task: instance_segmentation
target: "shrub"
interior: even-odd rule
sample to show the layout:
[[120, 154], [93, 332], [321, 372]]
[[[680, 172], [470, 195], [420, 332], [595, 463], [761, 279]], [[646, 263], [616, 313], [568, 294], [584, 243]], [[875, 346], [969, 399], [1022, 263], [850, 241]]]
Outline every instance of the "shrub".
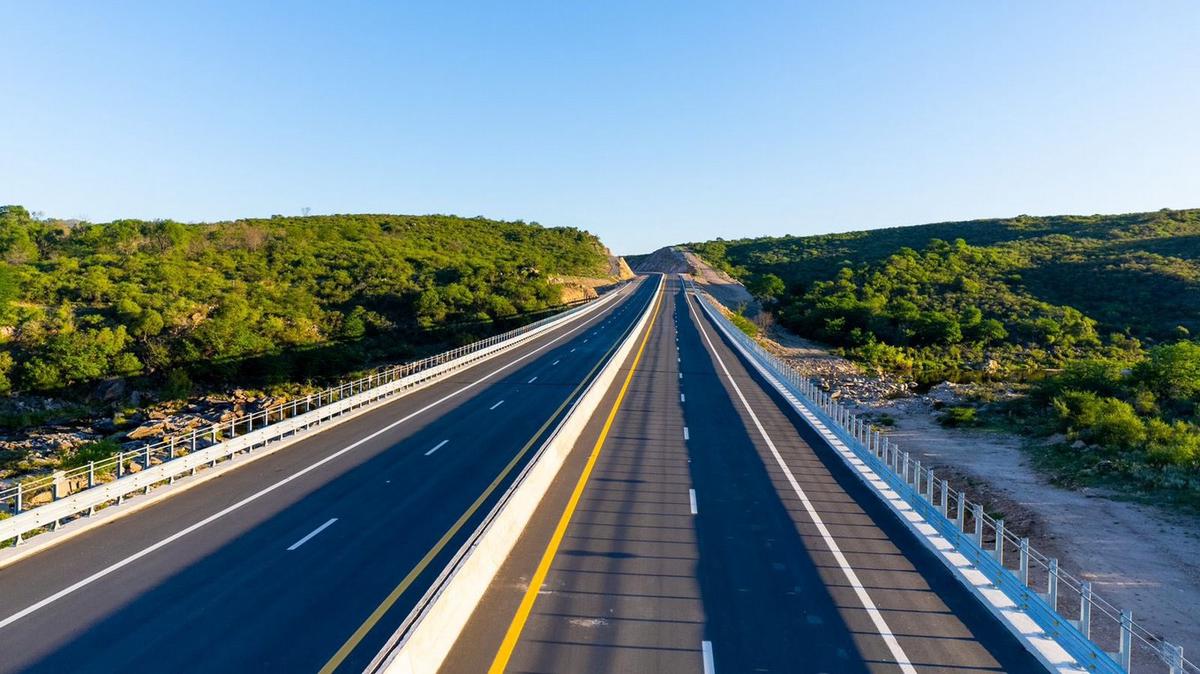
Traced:
[[947, 427], [967, 427], [974, 426], [978, 424], [976, 409], [971, 407], [952, 407], [943, 411], [939, 417], [939, 423]]
[[1170, 465], [1185, 465], [1193, 463], [1200, 457], [1200, 429], [1180, 420], [1171, 425], [1159, 419], [1152, 419], [1147, 423], [1146, 434], [1146, 444], [1147, 458], [1150, 463], [1161, 466]]
[[756, 337], [759, 331], [757, 326], [751, 321], [740, 314], [730, 312], [730, 321], [740, 330], [751, 337]]
[[1092, 392], [1068, 391], [1052, 400], [1053, 406], [1068, 430], [1086, 440], [1103, 446], [1127, 449], [1139, 446], [1146, 438], [1146, 426], [1130, 404], [1115, 398], [1098, 396]]

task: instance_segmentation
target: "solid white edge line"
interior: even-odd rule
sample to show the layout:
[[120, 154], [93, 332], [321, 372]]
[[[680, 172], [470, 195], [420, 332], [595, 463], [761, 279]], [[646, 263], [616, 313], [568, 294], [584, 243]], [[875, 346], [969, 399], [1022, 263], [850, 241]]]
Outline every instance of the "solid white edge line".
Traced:
[[442, 441], [432, 448], [424, 453], [425, 456], [430, 456], [444, 446], [450, 441], [448, 439]]
[[698, 507], [696, 493], [695, 488], [689, 489], [689, 493], [690, 509], [692, 515], [698, 514]]
[[787, 400], [821, 437], [825, 439], [866, 485], [876, 493], [889, 508], [907, 524], [926, 548], [938, 555], [956, 577], [982, 604], [998, 620], [1049, 670], [1068, 674], [1087, 674], [1086, 670], [1056, 641], [1052, 638], [1001, 590], [995, 588], [991, 579], [977, 569], [974, 561], [970, 560], [918, 513], [848, 446], [821, 421], [807, 404], [801, 401], [740, 344], [734, 342], [734, 347], [744, 355], [758, 372]]
[[904, 674], [916, 674], [916, 670], [859, 578], [841, 551], [839, 546], [792, 472], [751, 407], [715, 347], [694, 307], [689, 303], [689, 310], [708, 346], [762, 438], [819, 532], [864, 608]]
[[303, 476], [442, 403], [476, 386], [518, 363], [527, 359], [586, 327], [584, 322], [525, 354], [514, 359], [474, 381], [363, 437], [340, 450], [247, 497], [129, 556], [102, 569], [0, 621], [1, 629], [50, 604], [144, 557]]
[[494, 410], [500, 406], [505, 402], [504, 400], [500, 400], [500, 401], [496, 403], [489, 408], [489, 410]]
[[292, 551], [298, 548], [330, 526], [338, 520], [338, 518], [332, 518], [327, 521], [302, 538], [286, 549], [288, 551]]
[[713, 653], [713, 649], [711, 641], [705, 640], [702, 643], [702, 652], [703, 668], [704, 674], [715, 674], [715, 666]]

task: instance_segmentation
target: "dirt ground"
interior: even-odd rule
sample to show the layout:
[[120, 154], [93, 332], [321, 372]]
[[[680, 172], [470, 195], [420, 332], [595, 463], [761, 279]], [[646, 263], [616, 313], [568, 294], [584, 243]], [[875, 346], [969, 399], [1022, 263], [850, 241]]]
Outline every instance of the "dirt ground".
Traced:
[[[819, 345], [788, 333], [764, 315], [756, 321], [765, 328], [762, 342], [806, 374], [823, 379], [833, 391], [869, 415], [886, 415], [895, 421], [888, 435], [903, 448], [913, 452], [990, 511], [1003, 512], [1006, 524], [1020, 535], [1029, 536], [1034, 547], [1046, 555], [1059, 558], [1061, 569], [1092, 582], [1096, 593], [1118, 607], [1131, 609], [1138, 624], [1182, 646], [1192, 660], [1200, 649], [1200, 521], [1161, 509], [1122, 501], [1094, 489], [1069, 490], [1052, 485], [1033, 469], [1021, 438], [1002, 433], [946, 428], [936, 422], [934, 402], [955, 394], [945, 385], [927, 395], [915, 395], [903, 381], [871, 376]], [[688, 253], [696, 283], [728, 307], [737, 307], [737, 287], [748, 298], [745, 289]], [[1099, 626], [1099, 616], [1094, 614], [1094, 631], [1110, 635], [1116, 632]]]

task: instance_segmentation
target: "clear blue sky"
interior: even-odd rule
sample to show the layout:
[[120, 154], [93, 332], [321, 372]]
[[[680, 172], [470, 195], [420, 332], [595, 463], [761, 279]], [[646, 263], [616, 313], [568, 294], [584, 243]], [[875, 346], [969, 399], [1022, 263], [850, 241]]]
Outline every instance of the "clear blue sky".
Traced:
[[1015, 214], [1120, 212], [1200, 206], [1200, 2], [696, 2], [430, 2], [421, 3], [7, 2], [0, 11], [4, 32], [0, 76], [8, 93], [0, 111], [0, 203], [18, 203], [53, 216], [91, 219], [168, 217], [190, 221], [311, 212], [439, 212], [575, 225], [597, 232], [619, 253], [644, 252], [664, 244], [723, 236], [822, 232]]

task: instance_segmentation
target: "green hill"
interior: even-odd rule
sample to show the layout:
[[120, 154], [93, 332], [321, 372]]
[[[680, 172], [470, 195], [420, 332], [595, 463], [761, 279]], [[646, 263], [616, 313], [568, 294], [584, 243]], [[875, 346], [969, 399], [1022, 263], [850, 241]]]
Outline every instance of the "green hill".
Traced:
[[[856, 350], [859, 358], [895, 369], [911, 369], [919, 379], [968, 378], [990, 365], [1006, 376], [1019, 376], [1058, 366], [1073, 358], [1128, 346], [1125, 336], [1154, 344], [1200, 334], [1200, 210], [1167, 211], [1109, 216], [1030, 217], [937, 224], [807, 237], [773, 237], [687, 244], [708, 262], [733, 274], [754, 290], [770, 274], [783, 279], [785, 290], [773, 294], [779, 319], [799, 333]], [[899, 351], [865, 348], [873, 344], [897, 347]]]
[[[997, 380], [1029, 383], [1029, 395], [1004, 408], [1008, 422], [1025, 432], [1067, 438], [1043, 457], [1071, 480], [1115, 474], [1143, 485], [1180, 487], [1190, 500], [1200, 495], [1200, 346], [1200, 331], [1200, 210], [1164, 211], [1119, 215], [1033, 217], [948, 223], [808, 237], [774, 237], [686, 244], [708, 262], [740, 279], [792, 331], [839, 347], [842, 353], [870, 367], [906, 374], [920, 382]], [[973, 411], [963, 410], [960, 418], [973, 418]]]
[[195, 378], [219, 380], [255, 375], [281, 380], [344, 372], [375, 357], [402, 355], [421, 343], [457, 341], [512, 325], [513, 320], [560, 305], [561, 289], [550, 280], [551, 275], [608, 277], [608, 253], [595, 236], [576, 229], [440, 215], [345, 215], [252, 219], [206, 224], [127, 220], [100, 224], [34, 219], [20, 206], [0, 207], [0, 392], [53, 390], [112, 376], [135, 376], [180, 388]]

